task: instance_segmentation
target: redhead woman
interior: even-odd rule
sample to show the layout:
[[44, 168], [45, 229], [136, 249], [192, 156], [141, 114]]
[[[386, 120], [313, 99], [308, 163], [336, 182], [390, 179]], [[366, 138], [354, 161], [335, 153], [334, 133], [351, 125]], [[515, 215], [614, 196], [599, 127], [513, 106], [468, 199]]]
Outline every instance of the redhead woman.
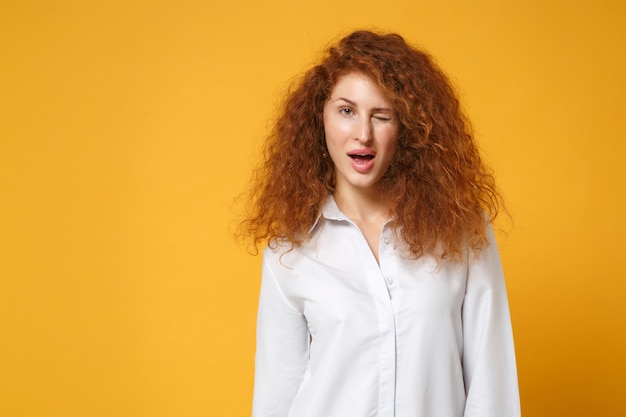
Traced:
[[265, 242], [258, 316], [253, 417], [511, 417], [520, 415], [515, 355], [506, 291], [492, 224], [502, 204], [491, 172], [482, 162], [468, 121], [460, 109], [458, 97], [449, 81], [428, 54], [406, 43], [400, 35], [360, 31], [350, 34], [329, 49], [320, 63], [309, 70], [289, 93], [267, 143], [264, 162], [254, 179], [252, 199], [253, 209], [243, 228], [256, 244]]

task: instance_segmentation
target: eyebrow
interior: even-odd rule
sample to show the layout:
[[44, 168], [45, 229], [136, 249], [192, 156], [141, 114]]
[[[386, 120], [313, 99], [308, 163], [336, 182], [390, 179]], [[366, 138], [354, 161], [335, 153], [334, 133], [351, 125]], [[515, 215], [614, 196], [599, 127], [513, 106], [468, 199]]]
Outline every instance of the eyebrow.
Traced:
[[[339, 97], [338, 96], [337, 101], [341, 100], [355, 107], [357, 107], [357, 103], [344, 97]], [[385, 112], [389, 112], [393, 111], [389, 108], [383, 107], [377, 107], [372, 109], [373, 111], [377, 112], [381, 111]]]

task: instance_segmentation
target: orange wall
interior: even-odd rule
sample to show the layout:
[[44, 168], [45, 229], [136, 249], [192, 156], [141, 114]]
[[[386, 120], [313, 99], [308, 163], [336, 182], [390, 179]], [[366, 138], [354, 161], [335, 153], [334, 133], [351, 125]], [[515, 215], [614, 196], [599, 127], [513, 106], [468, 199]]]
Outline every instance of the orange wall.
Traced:
[[626, 9], [624, 1], [419, 1], [303, 2], [189, 1], [9, 1], [0, 4], [0, 415], [14, 417], [249, 416], [251, 402], [255, 315], [260, 259], [248, 256], [231, 238], [233, 197], [243, 189], [267, 122], [287, 82], [310, 63], [325, 43], [355, 27], [375, 27], [396, 31], [431, 50], [459, 86], [488, 161], [495, 167], [515, 223], [500, 239], [516, 335], [523, 409], [526, 416], [619, 416], [626, 407], [626, 318], [624, 253], [626, 188], [625, 69]]

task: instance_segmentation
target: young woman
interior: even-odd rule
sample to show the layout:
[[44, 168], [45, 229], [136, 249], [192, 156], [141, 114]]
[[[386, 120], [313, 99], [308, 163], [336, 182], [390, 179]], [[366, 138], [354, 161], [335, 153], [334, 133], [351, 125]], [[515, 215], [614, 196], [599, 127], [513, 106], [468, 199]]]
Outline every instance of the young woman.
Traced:
[[481, 161], [470, 128], [448, 79], [427, 54], [407, 44], [399, 35], [357, 31], [330, 48], [321, 63], [308, 71], [289, 95], [267, 144], [264, 164], [259, 171], [253, 189], [253, 211], [244, 227], [257, 243], [268, 241], [264, 254], [258, 321], [253, 417], [503, 417], [520, 415], [515, 357], [505, 285], [491, 225], [500, 205], [492, 174]]

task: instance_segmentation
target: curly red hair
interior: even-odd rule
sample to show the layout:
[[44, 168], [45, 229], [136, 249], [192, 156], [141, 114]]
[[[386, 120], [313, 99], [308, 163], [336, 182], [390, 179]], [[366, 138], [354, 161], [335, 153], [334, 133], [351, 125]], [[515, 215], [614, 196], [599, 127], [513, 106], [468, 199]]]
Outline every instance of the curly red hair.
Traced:
[[329, 48], [321, 63], [308, 70], [288, 93], [282, 110], [266, 142], [264, 161], [256, 172], [251, 189], [251, 211], [243, 226], [243, 233], [253, 238], [255, 246], [263, 242], [275, 243], [279, 240], [286, 240], [295, 248], [310, 239], [310, 230], [328, 196], [334, 189], [334, 167], [331, 159], [325, 156], [326, 148], [323, 121], [323, 107], [339, 77], [351, 72], [359, 72], [371, 78], [388, 97], [400, 123], [398, 143], [393, 162], [381, 181], [394, 221], [394, 226], [414, 257], [430, 254], [442, 259], [460, 260], [469, 248], [478, 252], [486, 243], [486, 225], [494, 220], [502, 203], [491, 172], [482, 162], [472, 134], [470, 123], [460, 108], [459, 99], [449, 80], [427, 53], [409, 45], [398, 34], [379, 34], [367, 31], [357, 31], [340, 40], [336, 45]]

